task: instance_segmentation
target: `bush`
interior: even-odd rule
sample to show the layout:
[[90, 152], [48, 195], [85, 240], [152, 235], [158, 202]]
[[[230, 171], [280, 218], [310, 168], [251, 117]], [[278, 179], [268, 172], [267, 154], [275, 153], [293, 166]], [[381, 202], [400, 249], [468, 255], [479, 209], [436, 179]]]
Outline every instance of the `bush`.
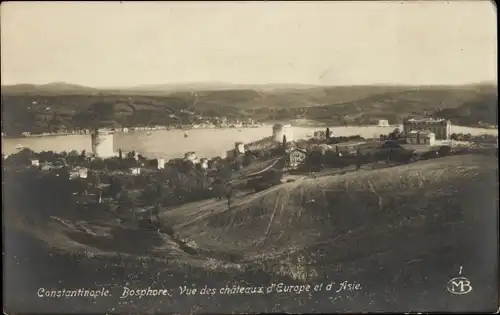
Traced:
[[243, 162], [238, 159], [239, 160], [235, 160], [233, 164], [233, 169], [237, 171], [241, 169], [243, 166]]
[[97, 170], [103, 170], [105, 168], [105, 164], [103, 159], [98, 157], [95, 157], [90, 163], [90, 168]]
[[252, 164], [255, 159], [255, 157], [254, 156], [249, 154], [250, 155], [245, 155], [243, 159], [243, 163], [242, 161], [243, 166], [248, 166]]
[[447, 156], [451, 154], [452, 154], [452, 150], [450, 146], [440, 146], [438, 150], [439, 156]]
[[188, 160], [187, 160], [183, 162], [182, 165], [181, 169], [183, 173], [189, 173], [190, 171], [195, 169], [195, 165], [192, 161]]
[[259, 159], [263, 157], [264, 157], [264, 152], [261, 150], [257, 150], [253, 151], [248, 151], [257, 158]]
[[122, 164], [119, 160], [119, 159], [114, 157], [112, 158], [111, 158], [103, 160], [103, 165], [104, 163], [105, 168], [111, 171], [115, 171], [120, 169], [122, 168]]
[[5, 165], [18, 166], [26, 166], [31, 165], [31, 159], [36, 158], [37, 158], [37, 154], [31, 150], [27, 148], [25, 148], [15, 154], [9, 155], [5, 161]]

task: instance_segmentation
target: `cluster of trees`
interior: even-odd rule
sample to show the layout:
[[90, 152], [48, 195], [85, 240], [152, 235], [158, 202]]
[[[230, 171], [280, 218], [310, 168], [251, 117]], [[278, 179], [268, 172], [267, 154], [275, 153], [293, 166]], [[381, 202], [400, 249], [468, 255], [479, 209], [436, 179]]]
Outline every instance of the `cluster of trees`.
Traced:
[[398, 128], [395, 128], [392, 132], [386, 135], [381, 134], [380, 137], [380, 141], [384, 141], [389, 140], [399, 142], [406, 142], [406, 138], [404, 133]]
[[471, 141], [475, 138], [469, 133], [466, 134], [462, 133], [452, 133], [450, 136], [451, 140], [460, 141]]
[[358, 149], [355, 155], [340, 155], [336, 152], [331, 150], [326, 152], [318, 151], [313, 151], [306, 157], [306, 162], [303, 166], [304, 170], [315, 171], [319, 171], [326, 167], [333, 168], [341, 168], [356, 164], [357, 169], [361, 168], [362, 165], [373, 163], [379, 161], [392, 162], [409, 163], [416, 157], [409, 151], [398, 151], [398, 150], [382, 152], [376, 152], [364, 154], [360, 153]]
[[[144, 172], [139, 175], [123, 174], [117, 175], [110, 171], [141, 164], [157, 167], [157, 159], [149, 160], [140, 156], [136, 161], [134, 152], [125, 155], [107, 159], [101, 159], [97, 158], [89, 161], [84, 152], [79, 154], [75, 151], [67, 153], [42, 152], [36, 153], [28, 149], [24, 149], [19, 152], [9, 156], [4, 162], [4, 168], [14, 175], [7, 179], [9, 189], [17, 195], [32, 195], [32, 206], [46, 208], [54, 207], [72, 209], [75, 205], [73, 194], [92, 193], [97, 196], [113, 198], [119, 204], [121, 209], [131, 209], [135, 206], [154, 204], [174, 205], [209, 198], [222, 196], [227, 197], [227, 188], [224, 183], [230, 179], [234, 166], [228, 161], [221, 159], [212, 160], [213, 171], [208, 171], [189, 161], [181, 159], [168, 161], [162, 171], [154, 172]], [[66, 166], [49, 172], [43, 172], [40, 167], [24, 167], [31, 164], [31, 159], [37, 159], [41, 162], [55, 162], [62, 159]], [[78, 179], [70, 180], [69, 171], [71, 165], [88, 166], [90, 170], [86, 179]], [[247, 164], [254, 160], [254, 155], [248, 154], [241, 157], [242, 163]]]
[[19, 212], [23, 213], [31, 217], [42, 213], [51, 214], [69, 212], [74, 209], [73, 192], [75, 188], [69, 178], [69, 174], [62, 170], [58, 172], [48, 173], [43, 173], [34, 168], [24, 169], [21, 170], [13, 168], [4, 167], [3, 171], [4, 175], [3, 187], [4, 193], [7, 199], [7, 207], [14, 208]]

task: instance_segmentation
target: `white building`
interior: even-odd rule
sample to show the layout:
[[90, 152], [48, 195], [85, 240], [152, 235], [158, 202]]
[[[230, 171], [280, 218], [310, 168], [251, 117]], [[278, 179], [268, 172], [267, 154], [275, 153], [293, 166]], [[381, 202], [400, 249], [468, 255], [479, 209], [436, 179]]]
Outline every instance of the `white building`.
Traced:
[[235, 152], [239, 154], [244, 154], [245, 152], [245, 147], [243, 142], [236, 142], [235, 145]]
[[203, 158], [200, 160], [200, 164], [201, 168], [205, 170], [208, 169], [208, 160], [207, 158]]
[[70, 179], [80, 178], [84, 179], [88, 177], [88, 169], [85, 167], [76, 167], [70, 171]]
[[409, 132], [406, 136], [407, 143], [412, 144], [417, 144], [434, 145], [435, 143], [435, 135], [433, 132], [427, 131], [414, 130]]
[[287, 142], [295, 141], [294, 140], [294, 136], [293, 127], [289, 124], [284, 125], [282, 124], [277, 124], [273, 126], [273, 137], [274, 141], [278, 142], [282, 142], [284, 137], [285, 135], [286, 137]]
[[187, 152], [184, 159], [192, 162], [195, 164], [197, 164], [199, 161], [198, 157], [196, 156], [195, 152]]
[[141, 174], [141, 168], [138, 167], [134, 167], [129, 169], [131, 174], [133, 175], [137, 175], [136, 176]]
[[37, 159], [32, 159], [31, 161], [31, 165], [34, 166], [38, 167], [40, 164], [39, 165], [39, 160]]
[[305, 160], [307, 155], [305, 150], [299, 149], [300, 148], [295, 148], [288, 153], [288, 158], [287, 163], [288, 161], [288, 166], [292, 169], [296, 169], [300, 164], [304, 163]]
[[158, 164], [158, 169], [164, 169], [165, 167], [165, 163], [166, 163], [164, 158], [157, 158]]
[[106, 158], [114, 156], [114, 149], [113, 151], [114, 141], [113, 134], [107, 131], [101, 130], [97, 130], [91, 134], [91, 141], [92, 153], [97, 157]]
[[441, 140], [450, 140], [451, 134], [451, 124], [450, 120], [429, 118], [422, 119], [418, 119], [412, 118], [404, 121], [403, 126], [403, 132], [407, 135], [412, 131], [416, 130], [419, 131], [429, 131], [435, 134], [435, 138]]
[[378, 126], [384, 127], [388, 127], [389, 125], [389, 124], [388, 120], [382, 119], [378, 121]]

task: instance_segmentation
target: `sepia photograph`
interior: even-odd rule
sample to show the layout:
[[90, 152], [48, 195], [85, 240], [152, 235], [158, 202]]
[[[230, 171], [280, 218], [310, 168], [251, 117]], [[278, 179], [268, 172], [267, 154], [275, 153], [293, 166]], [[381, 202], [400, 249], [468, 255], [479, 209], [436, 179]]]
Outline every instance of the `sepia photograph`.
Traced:
[[1, 135], [2, 147], [3, 311], [8, 314], [100, 313], [105, 314], [170, 314], [492, 312], [499, 312], [499, 245], [497, 11], [494, 1], [118, 1], [99, 2], [11, 1], [1, 3]]

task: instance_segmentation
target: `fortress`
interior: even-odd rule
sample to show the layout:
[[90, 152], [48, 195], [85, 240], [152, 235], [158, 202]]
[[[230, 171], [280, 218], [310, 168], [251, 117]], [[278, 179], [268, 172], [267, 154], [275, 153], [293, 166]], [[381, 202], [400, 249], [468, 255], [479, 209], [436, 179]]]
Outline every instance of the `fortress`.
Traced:
[[114, 156], [114, 137], [113, 133], [107, 131], [101, 130], [96, 130], [91, 133], [91, 142], [92, 152], [94, 156], [102, 158], [106, 158]]
[[286, 136], [287, 143], [288, 142], [294, 141], [294, 137], [293, 128], [290, 124], [282, 125], [284, 124], [275, 124], [273, 127], [273, 137], [274, 141], [278, 142], [282, 142], [283, 140], [283, 136]]

